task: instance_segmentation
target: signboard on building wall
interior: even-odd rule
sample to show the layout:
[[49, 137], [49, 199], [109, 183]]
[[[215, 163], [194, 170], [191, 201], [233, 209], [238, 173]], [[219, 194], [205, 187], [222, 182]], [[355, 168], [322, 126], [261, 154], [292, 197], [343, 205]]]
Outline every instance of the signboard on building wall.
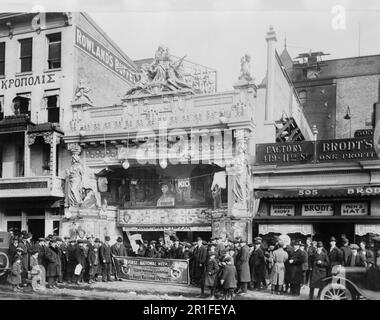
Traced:
[[279, 165], [285, 165], [296, 164], [309, 163], [313, 161], [314, 146], [313, 142], [307, 141], [303, 141], [299, 142], [280, 143], [262, 144], [256, 144], [256, 165], [268, 165], [272, 164]]
[[325, 203], [321, 204], [317, 203], [318, 204], [303, 204], [302, 207], [302, 216], [332, 216], [334, 213], [334, 207], [333, 203]]
[[270, 208], [270, 215], [273, 216], [294, 216], [295, 214], [295, 205], [291, 204], [272, 204]]
[[361, 203], [342, 203], [341, 208], [341, 215], [344, 216], [358, 216], [356, 215], [363, 216], [368, 215], [368, 203], [364, 202], [359, 202]]
[[118, 277], [129, 280], [148, 281], [168, 283], [187, 284], [189, 283], [189, 264], [187, 260], [162, 259], [150, 258], [124, 257], [115, 257], [114, 260]]
[[137, 82], [138, 75], [133, 70], [126, 61], [119, 58], [112, 52], [100, 43], [87, 33], [80, 28], [76, 27], [75, 38], [75, 42], [77, 47], [78, 47], [91, 56], [100, 63], [111, 70], [116, 73], [123, 78], [133, 83]]
[[211, 226], [211, 215], [208, 209], [196, 208], [164, 208], [160, 209], [131, 209], [119, 210], [118, 215], [118, 225], [124, 227], [129, 227], [158, 226], [162, 227], [175, 226], [195, 227], [196, 226]]
[[33, 87], [43, 85], [56, 83], [57, 77], [55, 73], [50, 73], [48, 74], [41, 74], [26, 76], [19, 76], [12, 78], [5, 78], [0, 81], [0, 92], [4, 90], [15, 88]]
[[373, 142], [373, 137], [356, 137], [358, 138], [346, 139], [322, 140], [315, 142], [311, 141], [261, 144], [256, 145], [256, 165], [282, 165], [305, 164], [316, 162], [356, 161], [370, 160], [379, 159], [374, 149]]

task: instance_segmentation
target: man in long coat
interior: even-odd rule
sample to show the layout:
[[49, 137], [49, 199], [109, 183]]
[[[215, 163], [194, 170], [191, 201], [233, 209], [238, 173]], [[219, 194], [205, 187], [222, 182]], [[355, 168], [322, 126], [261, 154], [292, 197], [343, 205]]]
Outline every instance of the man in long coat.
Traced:
[[336, 241], [335, 237], [331, 237], [330, 240], [330, 249], [328, 253], [330, 263], [329, 268], [329, 274], [331, 274], [331, 272], [332, 268], [336, 265], [343, 265], [343, 252], [337, 247], [336, 246]]
[[111, 248], [109, 243], [110, 239], [110, 237], [109, 236], [105, 236], [105, 242], [100, 246], [99, 253], [101, 263], [102, 267], [102, 272], [103, 282], [111, 281]]
[[271, 288], [272, 294], [275, 290], [278, 294], [282, 291], [284, 282], [285, 274], [285, 263], [288, 259], [288, 254], [284, 249], [284, 244], [281, 240], [278, 244], [278, 248], [277, 249], [273, 251], [273, 266], [271, 274], [270, 279], [272, 286], [272, 290]]
[[[290, 286], [291, 270], [291, 268], [289, 268], [289, 258], [285, 263], [285, 276], [284, 280], [285, 286], [284, 292], [287, 293]], [[287, 252], [288, 256], [288, 257], [292, 256], [294, 250], [293, 246], [289, 245], [287, 245], [284, 250]]]
[[52, 288], [57, 288], [56, 284], [58, 279], [61, 275], [62, 273], [61, 266], [61, 262], [59, 256], [59, 251], [57, 247], [56, 240], [54, 239], [50, 239], [50, 246], [47, 248], [46, 253], [47, 266], [46, 275], [48, 282], [47, 288], [54, 289]]
[[320, 240], [317, 244], [317, 252], [313, 255], [311, 260], [312, 268], [311, 276], [310, 281], [310, 286], [309, 299], [313, 300], [314, 296], [314, 289], [317, 288], [319, 289], [318, 294], [318, 298], [319, 298], [321, 290], [323, 284], [320, 280], [327, 276], [330, 262], [329, 259], [328, 254], [325, 253], [323, 249], [323, 244]]
[[348, 258], [351, 254], [351, 249], [349, 244], [349, 240], [345, 237], [342, 236], [343, 247], [342, 245], [340, 249], [342, 251], [343, 255], [343, 262], [344, 266], [346, 266], [348, 261]]
[[303, 277], [302, 268], [303, 264], [306, 260], [306, 256], [300, 248], [301, 243], [297, 240], [294, 245], [294, 250], [290, 257], [289, 257], [290, 279], [289, 278], [291, 293], [292, 295], [299, 296], [300, 294], [301, 285], [303, 281]]
[[257, 239], [254, 243], [254, 250], [251, 254], [250, 259], [249, 257], [249, 262], [251, 269], [251, 280], [253, 281], [254, 285], [254, 289], [259, 290], [260, 290], [262, 282], [264, 285], [265, 283], [265, 274], [266, 270], [265, 255], [261, 246], [261, 242]]
[[193, 253], [194, 273], [194, 279], [197, 285], [199, 285], [203, 286], [203, 278], [205, 266], [205, 264], [207, 260], [207, 247], [204, 245], [201, 237], [197, 237], [197, 244], [194, 249]]
[[69, 239], [69, 244], [67, 248], [67, 258], [66, 273], [65, 277], [67, 282], [70, 283], [73, 281], [75, 281], [74, 276], [74, 272], [75, 268], [78, 263], [77, 258], [77, 249], [76, 240], [74, 239]]
[[[246, 241], [246, 240], [241, 239], [240, 242], [241, 247], [237, 255], [236, 256], [236, 267], [238, 274], [238, 278], [240, 290], [242, 290], [242, 294], [246, 294], [247, 292], [248, 283], [252, 280], [251, 279], [249, 264], [249, 256], [250, 258], [249, 248]], [[265, 268], [265, 263], [264, 266]]]
[[180, 244], [180, 242], [178, 238], [177, 237], [174, 239], [174, 243], [171, 247], [169, 251], [169, 259], [182, 259], [183, 248]]

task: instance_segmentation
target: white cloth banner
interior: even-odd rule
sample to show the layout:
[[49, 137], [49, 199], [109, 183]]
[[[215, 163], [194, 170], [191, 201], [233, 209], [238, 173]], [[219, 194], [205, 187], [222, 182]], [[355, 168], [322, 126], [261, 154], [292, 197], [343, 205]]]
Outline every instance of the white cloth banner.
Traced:
[[273, 233], [287, 234], [294, 233], [300, 233], [304, 235], [310, 235], [314, 234], [313, 227], [311, 224], [259, 224], [259, 234], [260, 234], [264, 235], [272, 232]]
[[214, 174], [213, 182], [211, 187], [211, 191], [213, 189], [216, 184], [218, 184], [220, 188], [225, 189], [226, 187], [226, 172], [224, 171], [219, 171]]
[[133, 251], [137, 254], [139, 246], [137, 243], [138, 240], [142, 242], [141, 243], [143, 242], [142, 235], [140, 234], [135, 234], [131, 235], [128, 230], [128, 229], [124, 227], [123, 230], [124, 231], [125, 231], [127, 235], [131, 245]]
[[355, 227], [355, 234], [361, 236], [363, 236], [369, 233], [380, 235], [380, 223], [379, 225], [363, 224], [356, 224]]

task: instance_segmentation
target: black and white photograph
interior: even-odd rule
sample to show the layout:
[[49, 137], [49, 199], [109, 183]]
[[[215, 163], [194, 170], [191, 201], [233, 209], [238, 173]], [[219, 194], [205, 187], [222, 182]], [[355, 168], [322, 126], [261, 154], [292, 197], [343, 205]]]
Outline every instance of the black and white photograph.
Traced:
[[[237, 316], [239, 300], [301, 301], [342, 300], [380, 300], [380, 1], [244, 0], [208, 0], [200, 1], [142, 0], [89, 1], [0, 0], [0, 300], [130, 300], [145, 303], [139, 313], [148, 320], [157, 315], [175, 318], [182, 314]], [[173, 308], [156, 307], [162, 301], [172, 302]], [[187, 302], [187, 308], [175, 307], [175, 302]]]

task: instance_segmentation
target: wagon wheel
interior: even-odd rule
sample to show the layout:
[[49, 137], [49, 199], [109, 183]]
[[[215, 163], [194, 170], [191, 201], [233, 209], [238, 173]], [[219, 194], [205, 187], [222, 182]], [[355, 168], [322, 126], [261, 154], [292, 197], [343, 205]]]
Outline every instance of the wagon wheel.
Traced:
[[335, 284], [329, 283], [322, 289], [320, 297], [320, 300], [353, 300], [353, 298], [352, 294], [349, 289], [348, 289], [344, 286], [339, 284]]
[[8, 256], [4, 252], [0, 252], [0, 276], [2, 276], [6, 273], [8, 268], [9, 268], [9, 260]]

